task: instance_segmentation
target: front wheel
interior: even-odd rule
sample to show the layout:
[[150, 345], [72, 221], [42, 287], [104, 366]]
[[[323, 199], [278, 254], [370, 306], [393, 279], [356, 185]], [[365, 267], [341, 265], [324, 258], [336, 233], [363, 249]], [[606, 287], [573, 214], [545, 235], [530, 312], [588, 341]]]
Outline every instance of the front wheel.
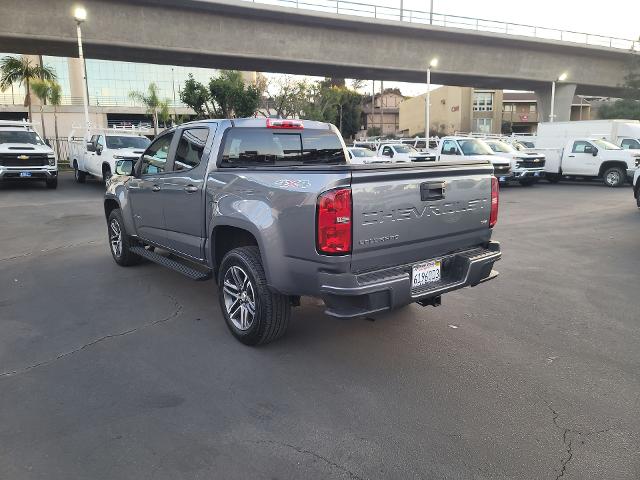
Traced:
[[114, 259], [120, 266], [128, 266], [133, 265], [139, 262], [140, 257], [130, 251], [131, 244], [131, 240], [124, 227], [121, 211], [115, 208], [110, 214], [108, 218], [108, 234], [110, 249]]
[[605, 184], [610, 187], [618, 187], [623, 185], [625, 181], [625, 172], [619, 167], [613, 167], [608, 169], [604, 172], [603, 177]]
[[103, 182], [106, 186], [112, 176], [111, 168], [110, 167], [105, 165], [103, 168]]
[[535, 184], [537, 180], [535, 179], [523, 179], [519, 181], [520, 185], [523, 186], [527, 187], [531, 186]]
[[247, 345], [255, 345], [268, 343], [282, 337], [287, 329], [290, 317], [291, 306], [288, 297], [274, 292], [267, 286], [265, 273], [258, 248], [253, 246], [235, 248], [224, 256], [218, 275], [218, 296], [223, 315], [229, 329], [236, 339]]
[[78, 169], [77, 162], [74, 162], [74, 177], [77, 183], [85, 183], [86, 179], [86, 172], [82, 171]]
[[546, 174], [545, 178], [548, 182], [552, 184], [555, 184], [559, 183], [561, 179], [560, 175], [556, 174]]
[[56, 189], [58, 185], [58, 178], [56, 177], [52, 177], [54, 178], [48, 179], [46, 181], [46, 187], [49, 189]]

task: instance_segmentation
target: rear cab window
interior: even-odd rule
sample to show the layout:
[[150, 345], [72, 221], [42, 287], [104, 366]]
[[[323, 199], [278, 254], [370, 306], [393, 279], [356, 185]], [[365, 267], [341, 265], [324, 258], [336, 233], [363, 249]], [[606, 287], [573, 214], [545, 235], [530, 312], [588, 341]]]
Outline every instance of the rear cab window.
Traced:
[[220, 163], [220, 167], [246, 167], [269, 166], [282, 167], [312, 165], [341, 165], [347, 163], [343, 146], [339, 137], [332, 130], [310, 129], [302, 129], [298, 130], [237, 127], [233, 127], [228, 130], [225, 136]]

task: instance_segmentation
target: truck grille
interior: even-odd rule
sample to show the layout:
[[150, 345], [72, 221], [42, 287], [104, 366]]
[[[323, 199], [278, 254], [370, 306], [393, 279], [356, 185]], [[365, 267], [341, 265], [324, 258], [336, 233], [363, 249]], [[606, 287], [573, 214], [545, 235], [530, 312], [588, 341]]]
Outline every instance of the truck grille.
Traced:
[[48, 158], [46, 154], [20, 153], [4, 153], [0, 155], [0, 165], [12, 167], [25, 167], [44, 166], [48, 165]]
[[545, 165], [545, 159], [541, 158], [533, 158], [531, 159], [524, 159], [518, 160], [518, 162], [522, 168], [543, 168]]

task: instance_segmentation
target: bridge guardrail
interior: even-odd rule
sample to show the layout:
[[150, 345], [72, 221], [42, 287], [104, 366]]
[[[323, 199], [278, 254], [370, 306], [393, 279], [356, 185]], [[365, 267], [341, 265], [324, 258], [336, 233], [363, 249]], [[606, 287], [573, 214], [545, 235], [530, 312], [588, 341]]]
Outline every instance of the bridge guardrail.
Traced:
[[391, 20], [444, 27], [459, 28], [485, 32], [518, 35], [549, 40], [554, 40], [640, 52], [640, 40], [634, 40], [580, 32], [485, 19], [452, 15], [426, 11], [408, 9], [365, 3], [352, 0], [242, 0], [249, 3], [288, 7], [330, 13], [342, 14], [387, 20]]

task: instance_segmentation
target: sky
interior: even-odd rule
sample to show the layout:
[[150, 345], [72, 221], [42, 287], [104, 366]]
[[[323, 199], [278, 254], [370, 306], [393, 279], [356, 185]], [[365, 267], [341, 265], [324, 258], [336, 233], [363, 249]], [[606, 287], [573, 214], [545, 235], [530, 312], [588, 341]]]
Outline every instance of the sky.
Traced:
[[[453, 15], [552, 28], [636, 40], [640, 37], [640, 0], [555, 0], [535, 0], [526, 2], [522, 0], [433, 0], [433, 9], [435, 14]], [[387, 7], [399, 8], [402, 1], [406, 10], [428, 11], [430, 0], [355, 0], [358, 2]], [[426, 91], [426, 85], [385, 82], [385, 87], [399, 87], [405, 95], [417, 95]], [[371, 91], [370, 81], [366, 88], [366, 93]]]

